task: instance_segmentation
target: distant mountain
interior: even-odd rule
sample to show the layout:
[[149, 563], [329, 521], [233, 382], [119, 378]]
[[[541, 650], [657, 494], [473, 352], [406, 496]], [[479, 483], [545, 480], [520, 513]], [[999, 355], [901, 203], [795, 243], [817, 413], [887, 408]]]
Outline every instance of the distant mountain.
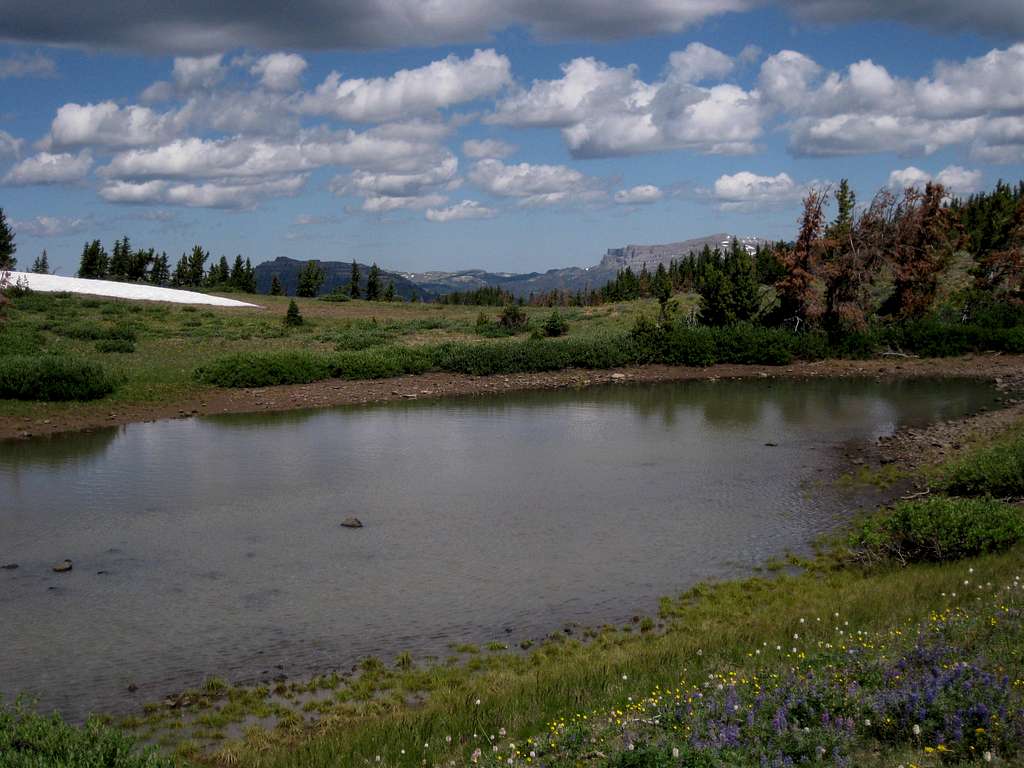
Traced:
[[[628, 267], [637, 272], [645, 266], [652, 272], [661, 264], [668, 266], [671, 261], [681, 259], [700, 252], [706, 244], [711, 249], [728, 247], [734, 235], [726, 233], [718, 233], [704, 237], [666, 244], [648, 245], [628, 245], [618, 248], [610, 248], [598, 264], [587, 268], [574, 267], [548, 270], [542, 273], [494, 273], [481, 270], [470, 270], [455, 272], [436, 272], [402, 273], [403, 277], [438, 295], [458, 291], [466, 291], [488, 286], [499, 287], [517, 296], [525, 296], [557, 289], [570, 292], [598, 289], [614, 278], [620, 269]], [[753, 237], [737, 237], [751, 254], [759, 243], [765, 243], [765, 239]]]
[[[273, 276], [277, 275], [283, 289], [287, 295], [294, 295], [298, 284], [298, 276], [307, 261], [281, 257], [255, 266], [257, 291], [261, 293], [269, 293]], [[416, 294], [420, 300], [431, 301], [439, 295], [408, 279], [400, 273], [381, 269], [381, 290], [383, 291], [389, 281], [394, 283], [396, 295], [408, 299]], [[320, 267], [325, 271], [326, 279], [319, 292], [323, 295], [331, 292], [338, 287], [348, 287], [351, 275], [351, 262], [319, 261]], [[361, 292], [365, 295], [366, 281], [371, 265], [359, 264]]]
[[[382, 270], [382, 287], [392, 280], [398, 295], [408, 299], [415, 292], [421, 300], [429, 301], [438, 296], [458, 291], [469, 291], [484, 287], [499, 287], [515, 295], [524, 297], [557, 289], [572, 293], [599, 289], [615, 277], [619, 270], [629, 267], [637, 273], [645, 266], [653, 272], [658, 266], [699, 253], [707, 245], [710, 249], [728, 247], [735, 236], [727, 233], [717, 233], [704, 237], [664, 244], [644, 245], [632, 244], [617, 248], [610, 248], [598, 264], [588, 268], [573, 267], [526, 273], [490, 272], [482, 270], [411, 272], [401, 273]], [[293, 296], [298, 282], [298, 274], [305, 262], [283, 257], [256, 266], [258, 292], [269, 292], [272, 275], [276, 273], [287, 293]], [[351, 263], [341, 262], [319, 262], [328, 276], [320, 293], [327, 293], [337, 286], [348, 285]], [[758, 244], [768, 241], [754, 237], [737, 237], [751, 254]], [[360, 265], [363, 290], [369, 266]]]

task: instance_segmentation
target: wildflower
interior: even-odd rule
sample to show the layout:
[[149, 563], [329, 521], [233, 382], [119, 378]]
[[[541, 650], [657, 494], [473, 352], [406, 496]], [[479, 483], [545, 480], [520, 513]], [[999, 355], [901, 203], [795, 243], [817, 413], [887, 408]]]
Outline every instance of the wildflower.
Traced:
[[912, 728], [912, 731], [915, 737], [920, 736], [921, 730], [921, 728], [919, 724], [914, 724]]
[[505, 736], [507, 732], [505, 728], [501, 727], [498, 732], [499, 737], [503, 737]]
[[628, 675], [624, 674], [622, 676], [622, 680], [626, 681], [627, 679], [628, 681]]
[[446, 741], [449, 745], [452, 741], [452, 737], [449, 735], [448, 735], [444, 738], [446, 738]]
[[985, 751], [983, 754], [983, 758], [986, 763], [991, 762], [992, 760], [992, 755], [991, 751]]
[[678, 747], [673, 747], [672, 752], [672, 756], [674, 759], [678, 759], [680, 755], [680, 752]]

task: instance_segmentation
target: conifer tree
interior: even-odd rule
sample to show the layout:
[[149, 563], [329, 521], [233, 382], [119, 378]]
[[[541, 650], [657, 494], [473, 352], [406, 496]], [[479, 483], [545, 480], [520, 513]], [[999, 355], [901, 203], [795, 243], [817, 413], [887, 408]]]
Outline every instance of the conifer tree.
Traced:
[[357, 262], [353, 260], [351, 268], [351, 272], [349, 289], [351, 298], [356, 299], [360, 299], [360, 290], [359, 286], [360, 276], [359, 268]]
[[78, 273], [78, 277], [93, 279], [103, 279], [107, 277], [109, 268], [109, 260], [108, 255], [98, 239], [84, 245]]
[[32, 265], [31, 272], [38, 274], [50, 274], [50, 267], [48, 261], [47, 251], [44, 249], [39, 257], [36, 258]]
[[284, 320], [285, 325], [290, 326], [298, 326], [303, 324], [303, 318], [296, 302], [293, 298], [289, 304]]
[[395, 299], [395, 289], [393, 281], [389, 281], [387, 286], [384, 292], [384, 301], [390, 302]]
[[209, 257], [209, 252], [203, 250], [201, 246], [195, 245], [191, 253], [187, 256], [185, 277], [188, 281], [184, 284], [190, 286], [198, 286], [202, 285], [205, 273], [205, 265], [206, 261]]
[[130, 270], [130, 264], [132, 252], [130, 242], [126, 235], [120, 240], [115, 241], [111, 254], [109, 263], [108, 274], [111, 279], [118, 280], [123, 280], [127, 278]]
[[283, 289], [277, 274], [273, 274], [272, 277], [270, 291], [270, 295], [275, 296], [279, 296], [283, 295]]
[[17, 249], [15, 241], [15, 233], [9, 224], [2, 208], [0, 208], [0, 271], [5, 270], [14, 270], [17, 265], [17, 260], [14, 255]]
[[756, 317], [760, 308], [760, 295], [754, 263], [744, 246], [740, 245], [737, 239], [733, 238], [729, 254], [727, 255], [724, 267], [725, 274], [730, 284], [732, 306], [731, 313], [736, 321], [749, 321]]
[[366, 296], [366, 300], [376, 301], [380, 300], [380, 271], [376, 263], [373, 263], [370, 268], [367, 281]]
[[170, 271], [169, 262], [165, 251], [158, 256], [154, 254], [151, 267], [148, 278], [150, 283], [159, 286], [167, 285], [170, 281]]
[[297, 296], [310, 298], [315, 297], [319, 294], [320, 289], [326, 278], [325, 273], [316, 260], [309, 260], [299, 273], [296, 294]]
[[177, 287], [183, 287], [190, 284], [190, 275], [188, 255], [183, 253], [179, 259], [172, 274], [171, 281], [172, 286]]

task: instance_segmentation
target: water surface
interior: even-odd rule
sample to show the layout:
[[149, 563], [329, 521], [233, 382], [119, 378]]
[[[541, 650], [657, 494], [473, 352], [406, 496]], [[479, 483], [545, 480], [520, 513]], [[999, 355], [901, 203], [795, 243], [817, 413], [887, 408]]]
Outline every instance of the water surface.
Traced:
[[[879, 383], [866, 381], [694, 382], [397, 403], [370, 407], [167, 421], [68, 436], [0, 444], [0, 563], [19, 563], [19, 569], [0, 571], [0, 696], [28, 691], [75, 718], [91, 710], [123, 710], [219, 674], [236, 682], [344, 668], [363, 654], [445, 654], [448, 643], [537, 637], [568, 623], [616, 622], [656, 610], [657, 598], [706, 579], [744, 573], [770, 556], [805, 548], [810, 540], [849, 517], [856, 501], [817, 485], [833, 471], [841, 447], [994, 404], [990, 387], [969, 381]], [[67, 557], [75, 563], [71, 574], [54, 574], [50, 566]], [[361, 531], [339, 527], [350, 514], [366, 523]]]

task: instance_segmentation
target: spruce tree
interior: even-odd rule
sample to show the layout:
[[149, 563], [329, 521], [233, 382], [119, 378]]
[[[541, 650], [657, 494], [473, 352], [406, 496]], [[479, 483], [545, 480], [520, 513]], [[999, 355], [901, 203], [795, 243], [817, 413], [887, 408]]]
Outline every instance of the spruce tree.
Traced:
[[256, 278], [256, 273], [255, 269], [252, 265], [250, 260], [247, 256], [244, 263], [244, 279], [242, 282], [242, 291], [249, 293], [256, 293], [257, 289]]
[[203, 250], [201, 246], [195, 245], [192, 251], [187, 258], [187, 272], [185, 276], [187, 280], [186, 286], [199, 286], [203, 283], [205, 272], [205, 263], [209, 256], [209, 252]]
[[78, 273], [78, 277], [93, 279], [103, 279], [107, 277], [109, 268], [109, 260], [108, 255], [98, 239], [84, 245], [80, 261], [80, 267]]
[[744, 247], [734, 237], [725, 264], [725, 273], [730, 283], [730, 288], [732, 304], [732, 315], [736, 321], [749, 321], [756, 317], [760, 308], [760, 293], [754, 263]]
[[110, 278], [116, 280], [123, 280], [127, 278], [130, 268], [131, 254], [132, 254], [130, 242], [126, 235], [120, 240], [115, 241], [110, 258], [108, 273]]
[[285, 325], [290, 326], [298, 326], [303, 324], [303, 318], [296, 302], [293, 298], [289, 304], [284, 320]]
[[360, 299], [360, 290], [359, 286], [360, 276], [359, 268], [357, 262], [353, 260], [351, 268], [350, 284], [349, 289], [351, 298], [356, 299]]
[[380, 300], [380, 271], [376, 263], [373, 263], [370, 268], [367, 281], [366, 294], [367, 300], [376, 301]]
[[17, 260], [14, 255], [17, 249], [17, 247], [14, 239], [15, 233], [9, 224], [2, 208], [0, 208], [0, 271], [7, 270], [14, 270], [17, 264]]
[[170, 281], [170, 271], [169, 262], [166, 253], [162, 252], [159, 256], [154, 255], [148, 278], [150, 283], [159, 286], [167, 285]]
[[32, 265], [31, 272], [38, 274], [50, 274], [50, 269], [48, 259], [47, 251], [44, 249], [39, 257], [36, 258]]
[[393, 281], [389, 281], [384, 293], [384, 301], [390, 302], [395, 299], [395, 289]]
[[246, 281], [245, 265], [240, 254], [237, 254], [230, 271], [229, 282], [232, 287], [238, 290], [244, 290]]
[[172, 274], [171, 281], [172, 286], [177, 287], [184, 287], [190, 285], [190, 268], [188, 255], [183, 253], [178, 261]]
[[312, 298], [318, 295], [321, 287], [326, 278], [325, 273], [316, 260], [309, 260], [299, 273], [296, 295], [302, 297]]
[[275, 296], [280, 296], [284, 294], [278, 275], [274, 274], [272, 277], [270, 291], [270, 295]]

